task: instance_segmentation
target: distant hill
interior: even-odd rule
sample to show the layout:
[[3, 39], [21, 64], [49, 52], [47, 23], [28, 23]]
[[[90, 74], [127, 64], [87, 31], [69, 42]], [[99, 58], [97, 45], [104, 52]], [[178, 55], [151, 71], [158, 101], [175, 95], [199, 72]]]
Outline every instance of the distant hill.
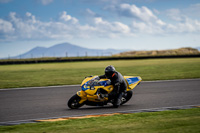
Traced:
[[12, 58], [31, 58], [48, 57], [69, 57], [86, 56], [109, 56], [114, 54], [118, 54], [118, 53], [126, 51], [127, 50], [120, 50], [110, 49], [104, 50], [94, 49], [90, 49], [78, 46], [68, 43], [61, 43], [63, 44], [58, 44], [48, 48], [42, 47], [36, 47], [25, 53], [18, 56]]
[[150, 56], [165, 55], [180, 55], [195, 54], [200, 54], [200, 51], [199, 53], [198, 49], [196, 49], [188, 47], [188, 48], [173, 49], [171, 50], [159, 50], [143, 51], [132, 51], [124, 52], [117, 54], [114, 55], [116, 56]]

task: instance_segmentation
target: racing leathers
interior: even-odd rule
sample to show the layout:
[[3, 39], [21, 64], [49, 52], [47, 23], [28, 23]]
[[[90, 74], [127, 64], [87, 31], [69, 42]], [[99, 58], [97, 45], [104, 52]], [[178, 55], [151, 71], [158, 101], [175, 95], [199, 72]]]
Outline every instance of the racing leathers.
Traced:
[[121, 99], [124, 92], [126, 92], [127, 84], [123, 76], [119, 72], [115, 71], [112, 75], [111, 77], [106, 77], [106, 75], [102, 75], [95, 78], [98, 80], [100, 79], [104, 79], [106, 78], [111, 80], [111, 83], [114, 87], [113, 91], [110, 93], [108, 98], [110, 99], [114, 99], [113, 106], [117, 108], [118, 107], [119, 107], [121, 103]]

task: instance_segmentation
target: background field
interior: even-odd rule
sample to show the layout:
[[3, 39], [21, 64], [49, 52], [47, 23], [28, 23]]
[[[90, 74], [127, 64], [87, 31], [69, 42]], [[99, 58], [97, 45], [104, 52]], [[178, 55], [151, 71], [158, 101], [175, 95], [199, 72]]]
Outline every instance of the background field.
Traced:
[[147, 81], [148, 80], [160, 80], [177, 79], [200, 78], [200, 58], [176, 58], [172, 59], [154, 59], [132, 60], [128, 60], [106, 61], [97, 61], [79, 62], [57, 63], [48, 63], [34, 64], [12, 65], [0, 65], [0, 88], [14, 88], [19, 87], [42, 86], [61, 85], [76, 84], [80, 84], [82, 80], [83, 80], [85, 76], [94, 75], [99, 75], [104, 74], [104, 70], [107, 65], [114, 65], [116, 69], [124, 75], [128, 75], [141, 76], [143, 80]]

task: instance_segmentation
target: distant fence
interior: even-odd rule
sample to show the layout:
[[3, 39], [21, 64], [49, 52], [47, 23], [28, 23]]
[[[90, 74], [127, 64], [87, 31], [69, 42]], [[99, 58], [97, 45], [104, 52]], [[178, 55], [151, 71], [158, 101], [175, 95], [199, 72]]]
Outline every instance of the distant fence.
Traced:
[[14, 59], [0, 60], [0, 65], [17, 64], [25, 64], [42, 63], [46, 63], [63, 62], [69, 62], [86, 61], [95, 61], [112, 60], [123, 60], [140, 59], [147, 59], [170, 58], [187, 58], [196, 57], [200, 57], [200, 54], [196, 54], [198, 55], [171, 55], [155, 56], [115, 56], [99, 57], [87, 57], [73, 58], [67, 57], [69, 58], [62, 58], [64, 57], [57, 58], [53, 58], [47, 59], [49, 58], [43, 58], [25, 59]]

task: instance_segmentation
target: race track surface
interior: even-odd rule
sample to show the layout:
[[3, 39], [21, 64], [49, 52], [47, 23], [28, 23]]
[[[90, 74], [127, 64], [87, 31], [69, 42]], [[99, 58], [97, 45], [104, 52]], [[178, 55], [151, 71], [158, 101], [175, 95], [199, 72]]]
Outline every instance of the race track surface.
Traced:
[[44, 87], [24, 89], [20, 89], [0, 90], [0, 123], [23, 120], [34, 120], [44, 118], [62, 117], [63, 116], [67, 117], [72, 116], [76, 116], [103, 113], [114, 113], [120, 111], [132, 110], [143, 109], [155, 108], [166, 107], [178, 106], [189, 105], [195, 105], [200, 104], [200, 79], [192, 79], [188, 80], [183, 80], [165, 81], [143, 82], [133, 90], [134, 93], [132, 98], [129, 102], [122, 106], [118, 108], [114, 108], [110, 105], [102, 107], [84, 106], [81, 108], [76, 110], [72, 110], [67, 107], [67, 102], [69, 98], [77, 92], [81, 88], [78, 86], [71, 86], [49, 87]]

